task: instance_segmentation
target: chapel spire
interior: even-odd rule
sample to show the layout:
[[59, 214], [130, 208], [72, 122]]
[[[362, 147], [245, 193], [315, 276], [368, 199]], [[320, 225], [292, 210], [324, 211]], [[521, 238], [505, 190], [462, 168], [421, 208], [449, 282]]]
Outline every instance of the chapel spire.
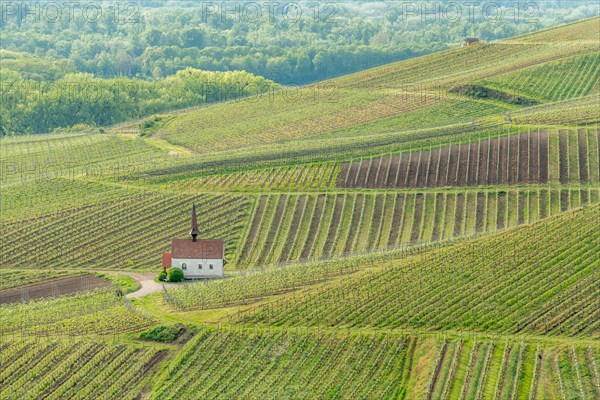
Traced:
[[197, 224], [197, 220], [195, 204], [193, 204], [192, 211], [192, 224], [190, 234], [192, 237], [192, 242], [196, 242], [197, 237], [199, 234], [199, 232]]

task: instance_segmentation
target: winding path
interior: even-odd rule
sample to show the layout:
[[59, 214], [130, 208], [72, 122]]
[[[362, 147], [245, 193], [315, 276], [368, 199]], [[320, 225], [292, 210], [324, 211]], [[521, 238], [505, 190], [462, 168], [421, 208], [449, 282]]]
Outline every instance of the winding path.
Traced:
[[130, 293], [125, 296], [128, 298], [138, 298], [143, 297], [149, 294], [161, 291], [163, 288], [163, 284], [165, 287], [174, 286], [178, 286], [178, 284], [160, 283], [154, 281], [157, 274], [155, 273], [146, 273], [144, 274], [140, 273], [120, 271], [119, 273], [129, 276], [137, 281], [142, 287], [138, 290], [134, 292]]

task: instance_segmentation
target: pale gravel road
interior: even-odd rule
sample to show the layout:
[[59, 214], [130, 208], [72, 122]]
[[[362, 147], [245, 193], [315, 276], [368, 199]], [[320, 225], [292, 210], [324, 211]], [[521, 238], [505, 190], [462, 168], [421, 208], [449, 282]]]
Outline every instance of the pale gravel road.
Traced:
[[157, 275], [156, 273], [146, 273], [146, 274], [130, 272], [120, 271], [119, 273], [130, 276], [141, 284], [142, 286], [138, 291], [133, 292], [126, 295], [127, 298], [138, 298], [143, 297], [149, 294], [157, 292], [163, 290], [163, 284], [167, 288], [171, 286], [178, 286], [177, 284], [162, 283], [158, 283], [154, 281]]

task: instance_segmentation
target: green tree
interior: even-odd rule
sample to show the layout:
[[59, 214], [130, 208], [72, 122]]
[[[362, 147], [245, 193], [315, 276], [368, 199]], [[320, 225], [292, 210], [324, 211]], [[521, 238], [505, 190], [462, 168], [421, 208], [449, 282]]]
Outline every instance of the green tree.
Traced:
[[181, 36], [181, 44], [183, 47], [190, 48], [188, 47], [203, 48], [204, 35], [202, 30], [197, 28], [189, 28], [182, 31]]
[[178, 268], [172, 267], [168, 269], [167, 270], [167, 274], [169, 281], [174, 282], [179, 282], [183, 281], [184, 277], [183, 271]]

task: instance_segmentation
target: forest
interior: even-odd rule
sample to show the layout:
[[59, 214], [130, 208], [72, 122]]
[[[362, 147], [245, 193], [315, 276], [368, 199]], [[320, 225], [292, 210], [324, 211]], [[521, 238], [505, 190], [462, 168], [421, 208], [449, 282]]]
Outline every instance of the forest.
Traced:
[[[233, 79], [238, 88], [250, 83], [271, 86], [271, 81], [288, 86], [302, 85], [458, 46], [467, 35], [489, 41], [514, 36], [562, 23], [596, 15], [597, 8], [584, 1], [531, 3], [496, 2], [497, 7], [458, 8], [440, 1], [430, 9], [421, 9], [416, 2], [299, 2], [268, 6], [272, 3], [242, 1], [233, 3], [174, 1], [167, 2], [149, 1], [118, 3], [99, 1], [77, 7], [63, 1], [49, 3], [25, 2], [3, 4], [1, 17], [0, 79], [4, 106], [0, 114], [0, 135], [44, 133], [80, 125], [103, 126], [168, 110], [223, 100], [222, 95], [209, 99], [178, 72], [193, 67], [213, 88]], [[97, 96], [88, 96], [55, 87], [81, 87], [83, 82], [93, 90], [110, 91], [109, 87], [142, 87], [133, 96], [131, 89], [119, 90], [117, 95], [103, 96], [103, 103], [98, 105]], [[236, 75], [208, 74], [199, 71], [227, 72], [246, 71]], [[258, 93], [254, 90], [236, 90], [242, 95]], [[222, 91], [230, 92], [232, 88], [225, 86]]]

